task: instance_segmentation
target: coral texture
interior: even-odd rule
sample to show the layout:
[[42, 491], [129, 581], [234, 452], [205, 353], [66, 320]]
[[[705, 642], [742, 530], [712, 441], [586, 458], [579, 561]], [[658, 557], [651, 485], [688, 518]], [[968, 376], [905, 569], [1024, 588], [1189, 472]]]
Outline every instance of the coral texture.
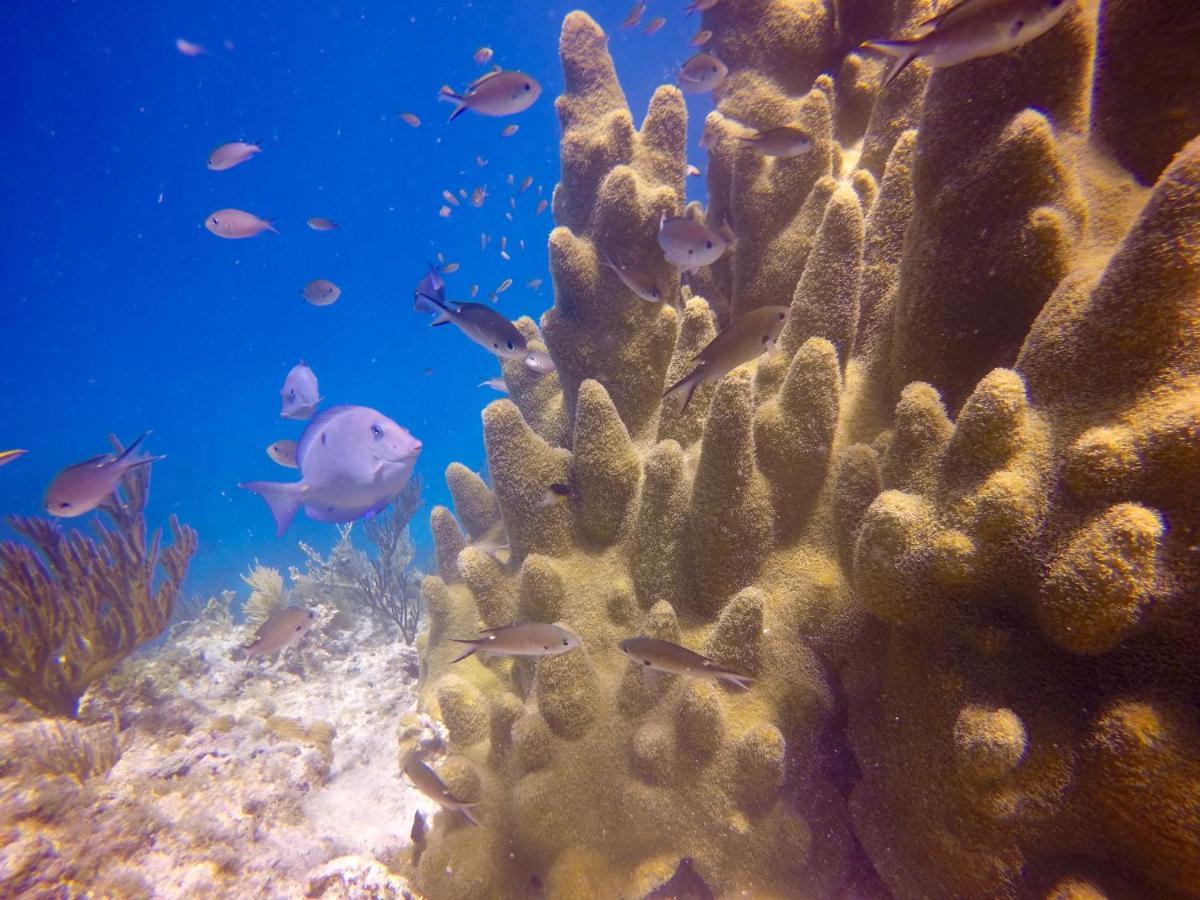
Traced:
[[[1194, 113], [1170, 78], [1120, 78], [1135, 50], [1166, 73], [1194, 71], [1188, 26], [1147, 31], [1166, 3], [1077, 3], [1057, 27], [1016, 51], [932, 72], [919, 61], [880, 91], [884, 61], [853, 49], [861, 39], [902, 33], [935, 11], [927, 0], [718, 2], [702, 18], [730, 74], [707, 124], [709, 221], [735, 224], [737, 244], [680, 291], [654, 241], [658, 216], [682, 211], [685, 107], [675, 88], [660, 87], [636, 132], [597, 24], [575, 12], [563, 24], [562, 168], [550, 245], [556, 302], [540, 323], [561, 386], [491, 403], [482, 420], [494, 491], [454, 466], [447, 474], [466, 536], [447, 509], [433, 511], [439, 573], [423, 583], [431, 624], [423, 638], [422, 703], [450, 728], [446, 782], [479, 802], [480, 829], [441, 814], [420, 860], [418, 887], [435, 897], [520, 896], [536, 875], [549, 897], [636, 896], [686, 855], [717, 895], [954, 897], [1195, 896], [1200, 874], [1200, 364], [1200, 139], [1167, 112]], [[765, 304], [791, 304], [778, 350], [697, 391], [685, 412], [660, 399], [718, 328]], [[619, 640], [639, 633], [681, 643], [755, 679], [749, 692], [676, 677], [647, 681], [616, 648]], [[566, 624], [584, 647], [541, 661], [473, 657], [452, 665], [461, 636], [522, 619]], [[792, 122], [810, 131], [810, 151], [792, 159], [767, 158], [738, 137]], [[662, 305], [643, 303], [597, 262], [602, 251], [671, 285]], [[511, 539], [512, 563], [502, 565], [466, 545], [499, 518]], [[542, 504], [549, 483], [570, 480], [569, 501]]]

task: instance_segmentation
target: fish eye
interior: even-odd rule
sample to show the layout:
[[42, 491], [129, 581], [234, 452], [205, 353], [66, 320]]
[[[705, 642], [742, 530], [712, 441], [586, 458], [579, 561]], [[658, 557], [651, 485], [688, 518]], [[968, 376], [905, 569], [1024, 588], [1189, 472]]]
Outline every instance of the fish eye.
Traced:
[[647, 667], [651, 665], [651, 661], [649, 660], [644, 660], [643, 662], [646, 667], [647, 665]]
[[296, 631], [299, 632], [303, 630], [303, 625], [299, 625], [296, 627]]
[[532, 87], [531, 83], [527, 82], [524, 84], [524, 88], [526, 91], [530, 91]]
[[786, 313], [780, 313], [777, 318], [781, 321], [783, 321], [786, 317]]
[[514, 349], [514, 345], [513, 341], [509, 340], [508, 342], [507, 340], [507, 349], [512, 350]]
[[383, 430], [381, 426], [376, 424], [372, 426], [372, 433], [375, 438], [378, 439], [382, 438], [383, 434]]
[[659, 297], [659, 292], [657, 288], [653, 288], [651, 291], [651, 296], [656, 299]]
[[562, 642], [563, 646], [568, 646], [569, 642], [566, 638]]
[[71, 506], [70, 502], [64, 501], [59, 503], [59, 508], [63, 509], [68, 508]]
[[707, 240], [705, 244], [707, 250], [708, 249], [712, 249], [713, 245], [713, 243], [711, 240]]
[[295, 395], [295, 389], [293, 388], [294, 389], [290, 389], [288, 395], [289, 399], [294, 399]]

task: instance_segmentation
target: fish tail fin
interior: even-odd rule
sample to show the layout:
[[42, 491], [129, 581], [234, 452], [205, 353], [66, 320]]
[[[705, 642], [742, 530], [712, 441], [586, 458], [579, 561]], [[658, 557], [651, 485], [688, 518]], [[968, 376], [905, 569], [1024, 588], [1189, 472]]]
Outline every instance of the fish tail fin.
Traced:
[[860, 48], [873, 50], [893, 57], [893, 62], [882, 83], [881, 87], [886, 87], [918, 56], [919, 52], [920, 41], [901, 40], [891, 41], [866, 41]]
[[449, 639], [453, 642], [469, 645], [471, 647], [467, 651], [451, 661], [451, 664], [456, 663], [469, 657], [476, 653], [479, 649], [479, 647], [474, 641], [461, 639]]
[[448, 85], [443, 85], [438, 94], [438, 99], [448, 102], [455, 103], [456, 107], [449, 117], [447, 121], [451, 122], [466, 110], [465, 96], [455, 93]]
[[669, 396], [677, 392], [682, 392], [683, 399], [680, 409], [681, 414], [686, 409], [691, 399], [693, 394], [700, 382], [700, 378], [693, 378], [700, 369], [695, 369], [682, 379], [671, 386], [664, 393], [664, 399]]
[[152, 455], [137, 452], [143, 442], [152, 432], [147, 430], [122, 451], [115, 461], [120, 464], [123, 469], [127, 469], [142, 465], [146, 465], [166, 458], [165, 455]]
[[431, 322], [431, 326], [435, 326], [445, 324], [450, 321], [450, 311], [439, 299], [419, 291], [415, 294], [413, 307], [416, 311], [436, 314]]
[[455, 806], [456, 811], [460, 813], [469, 821], [474, 825], [479, 827], [483, 827], [481, 823], [472, 810], [479, 805], [479, 802], [471, 803], [460, 803]]
[[269, 506], [277, 526], [276, 536], [281, 536], [286, 532], [303, 501], [303, 494], [300, 483], [249, 482], [239, 484], [238, 487], [259, 494]]
[[278, 230], [274, 226], [274, 219], [265, 219], [264, 221], [265, 229], [275, 234], [279, 234]]

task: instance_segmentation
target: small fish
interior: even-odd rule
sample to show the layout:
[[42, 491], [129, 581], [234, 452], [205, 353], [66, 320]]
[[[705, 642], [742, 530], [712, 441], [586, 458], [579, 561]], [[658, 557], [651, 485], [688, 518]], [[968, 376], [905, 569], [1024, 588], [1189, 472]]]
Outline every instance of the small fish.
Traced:
[[103, 454], [66, 467], [58, 472], [48, 487], [43, 502], [43, 507], [50, 516], [67, 518], [81, 516], [94, 509], [116, 491], [124, 475], [133, 468], [158, 461], [166, 457], [138, 454], [137, 450], [149, 432], [139, 437], [119, 454]]
[[472, 811], [480, 803], [462, 801], [454, 796], [436, 772], [422, 761], [414, 757], [405, 766], [404, 773], [421, 793], [433, 800], [446, 809], [460, 813], [473, 824], [483, 827]]
[[415, 810], [414, 815], [413, 824], [410, 833], [410, 838], [414, 845], [424, 844], [426, 838], [428, 827], [426, 818], [420, 810]]
[[508, 124], [501, 130], [500, 135], [503, 138], [507, 138], [513, 136], [518, 132], [519, 128], [518, 124]]
[[431, 325], [435, 326], [452, 323], [471, 340], [500, 358], [521, 359], [529, 352], [524, 335], [505, 317], [484, 305], [467, 302], [447, 302], [445, 298], [444, 283], [437, 268], [431, 267], [428, 273], [420, 282], [415, 293], [414, 310], [435, 313]]
[[684, 93], [695, 94], [706, 93], [718, 89], [728, 74], [728, 67], [717, 58], [708, 53], [701, 52], [693, 56], [682, 66], [679, 78], [679, 87]]
[[270, 220], [266, 220], [244, 211], [226, 208], [216, 211], [205, 219], [205, 228], [218, 237], [229, 239], [241, 239], [254, 237], [266, 231], [278, 234]]
[[521, 72], [496, 69], [471, 83], [465, 93], [459, 94], [444, 86], [439, 93], [439, 99], [455, 103], [455, 108], [448, 121], [452, 121], [468, 109], [487, 116], [501, 116], [519, 113], [529, 108], [541, 94], [541, 87], [537, 80]]
[[464, 200], [468, 198], [468, 195], [465, 189], [459, 187], [458, 194], [459, 198]]
[[327, 279], [314, 279], [307, 284], [301, 292], [303, 299], [311, 305], [319, 307], [331, 305], [339, 299], [341, 292], [339, 287]]
[[476, 387], [489, 387], [501, 393], [507, 394], [509, 391], [503, 377], [495, 377], [479, 383]]
[[443, 205], [439, 208], [438, 215], [443, 218], [450, 218], [452, 211], [450, 207], [446, 205]]
[[482, 46], [477, 49], [473, 55], [474, 60], [478, 65], [483, 65], [489, 62], [493, 56], [493, 52], [492, 48], [486, 46]]
[[207, 169], [214, 171], [225, 171], [249, 159], [262, 151], [261, 147], [255, 143], [238, 141], [223, 144], [215, 148], [210, 154], [207, 161]]
[[13, 449], [12, 450], [0, 451], [0, 466], [8, 464], [28, 452], [26, 449]]
[[660, 302], [661, 294], [652, 276], [634, 269], [620, 266], [612, 260], [604, 249], [599, 247], [599, 260], [601, 265], [613, 271], [624, 286], [640, 298], [648, 302]]
[[190, 57], [194, 57], [208, 53], [207, 49], [203, 46], [192, 42], [181, 37], [176, 39], [175, 46], [180, 54]]
[[506, 175], [506, 182], [509, 187], [514, 186], [515, 182], [514, 174], [510, 173]]
[[535, 291], [539, 289], [543, 283], [543, 279], [539, 278], [529, 280], [527, 283], [527, 287]]
[[496, 291], [493, 290], [488, 292], [488, 297], [490, 301], [494, 304], [498, 303], [499, 297]]
[[487, 246], [490, 241], [490, 236], [486, 233], [481, 232], [480, 237], [480, 247], [481, 251], [486, 249]]
[[510, 261], [511, 257], [509, 253], [505, 250], [501, 250], [499, 255], [506, 261]]
[[688, 15], [694, 12], [704, 12], [714, 7], [720, 0], [694, 0], [685, 8]]
[[666, 18], [662, 16], [659, 16], [654, 18], [650, 21], [642, 32], [643, 35], [652, 35], [661, 29], [665, 24]]
[[717, 231], [689, 215], [668, 218], [664, 212], [660, 218], [658, 241], [668, 262], [684, 272], [693, 272], [704, 266], [714, 264], [734, 241], [733, 235], [725, 225]]
[[399, 118], [411, 127], [416, 128], [420, 127], [421, 121], [419, 117], [413, 113], [409, 112], [404, 112], [399, 114]]
[[330, 219], [321, 217], [311, 217], [306, 221], [309, 228], [316, 231], [330, 231], [339, 229], [340, 227], [338, 223]]
[[551, 483], [542, 498], [537, 504], [538, 508], [547, 508], [558, 504], [570, 499], [573, 495], [573, 489], [568, 483]]
[[532, 350], [527, 353], [523, 360], [527, 367], [542, 374], [548, 374], [556, 371], [556, 366], [553, 360], [547, 352], [538, 350]]
[[546, 210], [548, 206], [548, 201], [545, 199], [541, 199], [538, 203], [535, 210], [535, 216], [542, 214]]
[[946, 68], [966, 61], [1011, 51], [1039, 37], [1057, 24], [1073, 5], [1073, 0], [962, 0], [955, 5], [922, 23], [922, 27], [930, 30], [913, 40], [877, 40], [865, 42], [862, 47], [892, 56], [894, 60], [883, 81], [884, 86], [890, 84], [914, 59], [919, 58], [933, 68]]
[[483, 637], [472, 639], [449, 639], [454, 642], [467, 645], [471, 648], [451, 662], [457, 662], [467, 658], [480, 651], [493, 655], [544, 657], [561, 655], [580, 646], [580, 641], [573, 633], [557, 625], [540, 623], [518, 623], [485, 630]]
[[442, 190], [442, 196], [449, 205], [457, 207], [461, 204], [457, 196], [452, 192], [448, 190]]
[[695, 389], [703, 382], [720, 379], [739, 366], [757, 357], [763, 352], [772, 350], [790, 314], [789, 307], [780, 305], [762, 307], [748, 312], [720, 333], [694, 357], [695, 367], [688, 375], [666, 390], [664, 397], [679, 391], [683, 392], [682, 410], [686, 408]]
[[496, 289], [496, 293], [499, 294], [504, 292], [512, 285], [513, 281], [511, 278], [506, 278], [500, 283]]
[[701, 30], [691, 39], [690, 44], [694, 46], [703, 46], [707, 44], [714, 33], [710, 30]]
[[304, 608], [288, 607], [275, 612], [260, 626], [252, 643], [244, 648], [247, 658], [270, 655], [295, 643], [312, 627], [316, 617], [315, 611]]
[[523, 193], [529, 189], [533, 182], [533, 177], [528, 175], [522, 180], [522, 181], [519, 187], [519, 192]]
[[639, 667], [656, 672], [699, 678], [710, 678], [728, 682], [744, 690], [753, 682], [750, 678], [720, 665], [697, 653], [677, 644], [663, 640], [640, 636], [621, 641], [618, 646]]
[[460, 264], [456, 262], [452, 262], [445, 265], [443, 270], [445, 274], [452, 274], [460, 269]]
[[311, 368], [302, 360], [288, 372], [280, 391], [282, 404], [280, 418], [304, 420], [310, 418], [316, 410], [320, 400], [317, 377]]
[[633, 4], [626, 17], [620, 24], [621, 28], [627, 30], [636, 27], [640, 22], [646, 8], [646, 3], [642, 2]]
[[439, 250], [436, 255], [439, 265], [444, 264], [445, 262], [445, 258], [444, 254]]
[[752, 146], [765, 156], [788, 158], [799, 156], [809, 151], [812, 145], [810, 134], [799, 127], [785, 125], [738, 138], [743, 142]]
[[524, 239], [518, 239], [518, 247], [521, 252], [525, 252], [525, 243]]
[[475, 159], [478, 167], [484, 167], [488, 164], [488, 160], [481, 156], [477, 155]]
[[477, 296], [479, 289], [479, 284], [471, 284], [469, 291], [469, 298], [473, 299]]
[[502, 526], [496, 526], [483, 537], [473, 542], [471, 546], [478, 550], [491, 556], [503, 565], [507, 565], [511, 557], [510, 547]]
[[474, 189], [471, 196], [471, 204], [477, 208], [482, 207], [488, 195], [486, 187], [480, 186]]
[[297, 468], [296, 457], [297, 442], [293, 440], [280, 440], [269, 445], [266, 449], [267, 454], [275, 463], [288, 468]]
[[692, 164], [687, 164], [685, 168], [685, 175], [693, 177], [700, 176], [701, 172], [699, 168]]

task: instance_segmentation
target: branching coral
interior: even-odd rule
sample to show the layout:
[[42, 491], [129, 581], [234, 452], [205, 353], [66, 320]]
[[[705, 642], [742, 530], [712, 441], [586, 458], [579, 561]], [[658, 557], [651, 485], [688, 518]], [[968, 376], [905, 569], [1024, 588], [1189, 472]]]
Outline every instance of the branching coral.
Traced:
[[265, 622], [273, 613], [286, 606], [286, 600], [282, 577], [277, 569], [259, 565], [256, 560], [255, 565], [242, 577], [242, 581], [251, 588], [251, 594], [244, 603], [242, 610], [245, 623], [249, 629], [255, 630]]
[[[0, 543], [0, 678], [8, 689], [49, 713], [71, 716], [88, 685], [111, 670], [140, 645], [160, 634], [168, 625], [197, 540], [195, 532], [172, 516], [169, 521], [174, 543], [160, 551], [161, 532], [156, 530], [147, 542], [144, 510], [149, 488], [149, 466], [131, 469], [122, 483], [123, 498], [102, 508], [110, 524], [95, 520], [95, 540], [77, 531], [64, 532], [47, 520], [9, 516], [8, 525], [29, 542]], [[122, 448], [112, 439], [118, 453]]]
[[385, 511], [364, 523], [364, 533], [377, 548], [378, 556], [370, 561], [369, 568], [357, 576], [361, 599], [375, 614], [399, 627], [405, 642], [411, 644], [415, 638], [420, 611], [417, 577], [408, 569], [414, 553], [407, 526], [421, 503], [421, 484], [419, 479], [413, 478]]

